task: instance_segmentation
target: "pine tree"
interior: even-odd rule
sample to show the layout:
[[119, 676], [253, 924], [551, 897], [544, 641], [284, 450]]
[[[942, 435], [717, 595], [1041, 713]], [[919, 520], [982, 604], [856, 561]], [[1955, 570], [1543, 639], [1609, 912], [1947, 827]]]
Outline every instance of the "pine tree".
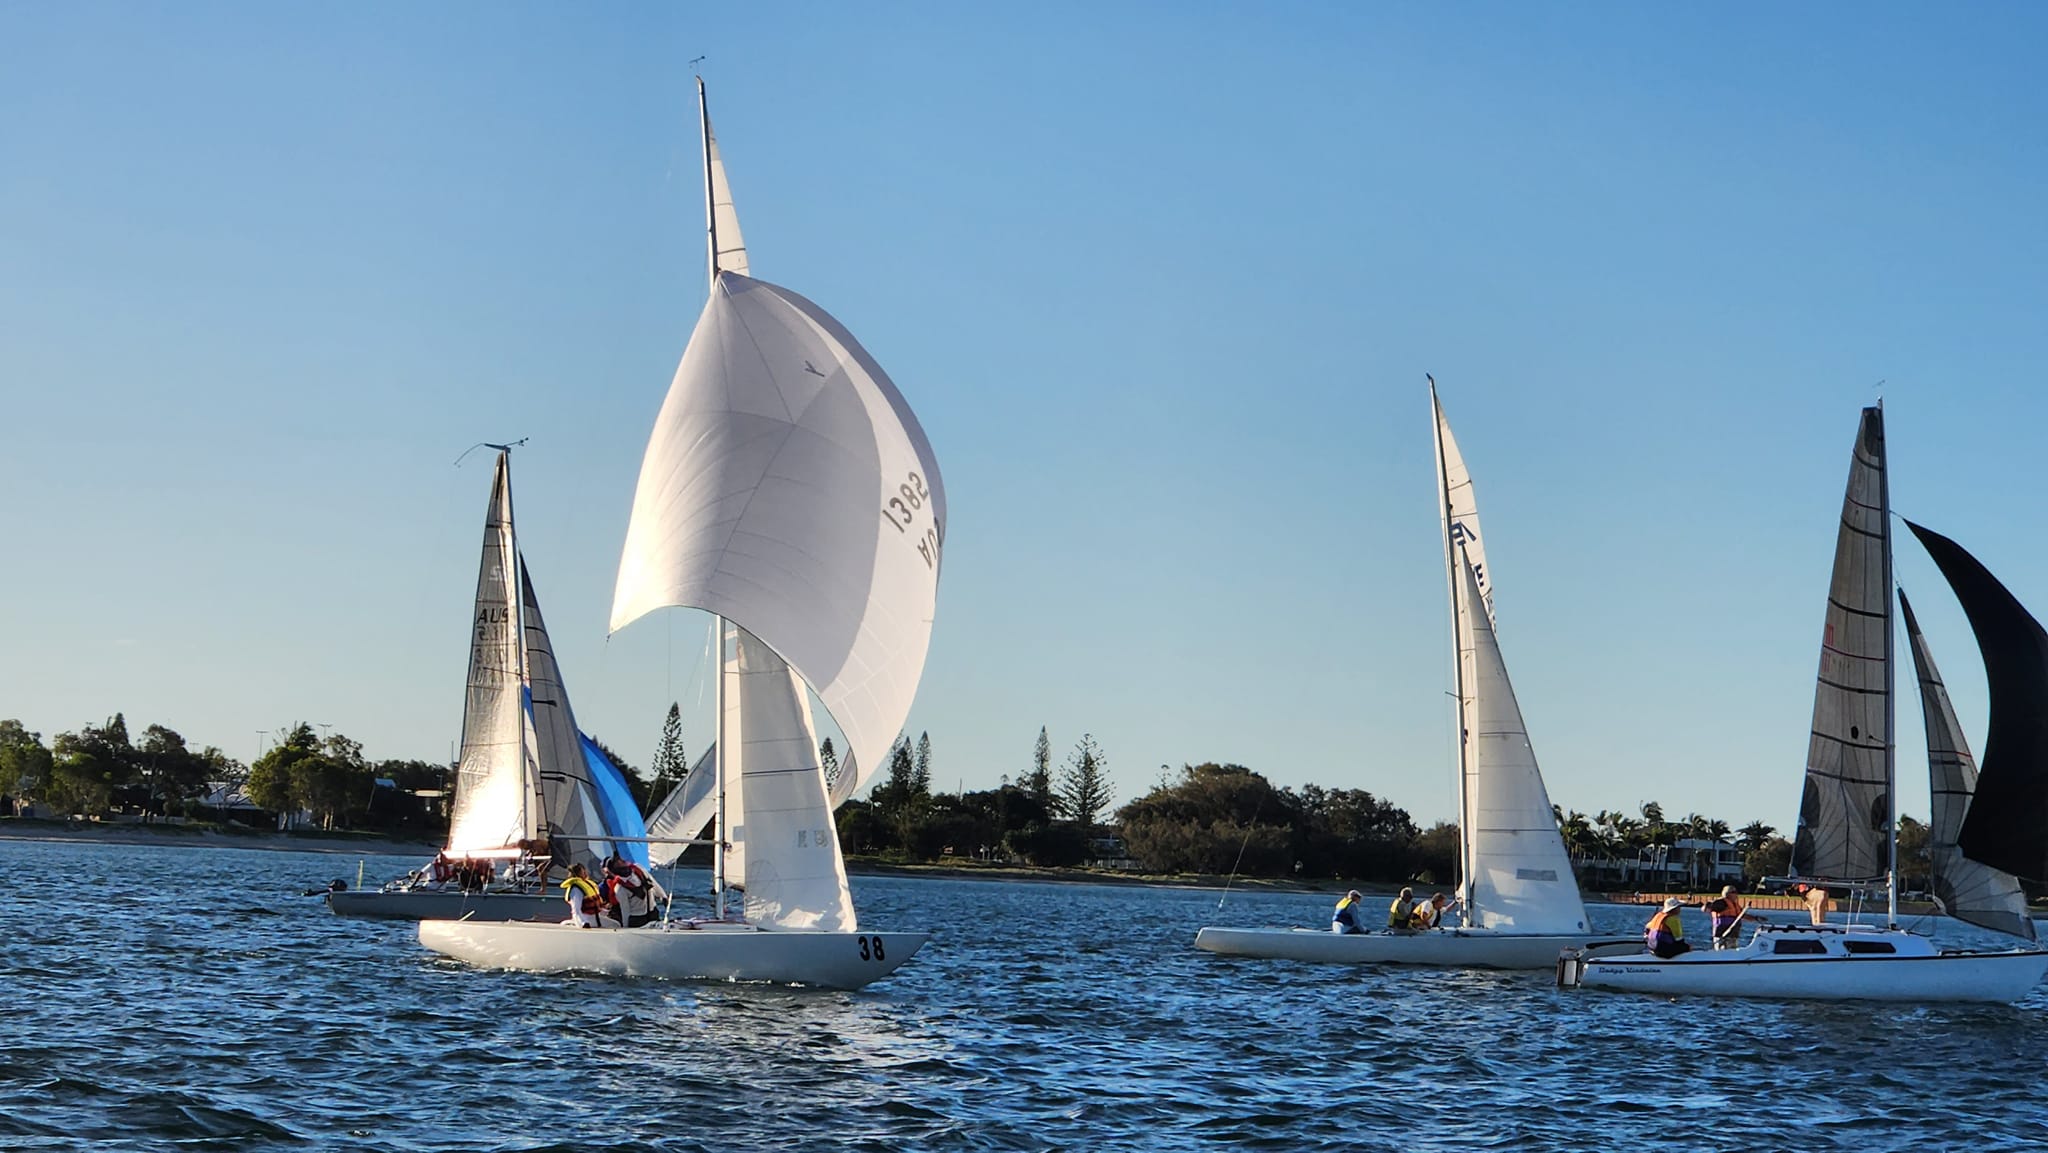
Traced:
[[1043, 725], [1035, 745], [1033, 757], [1033, 766], [1025, 781], [1026, 791], [1049, 812], [1057, 812], [1058, 799], [1054, 794], [1050, 768], [1050, 746], [1047, 730]]
[[1060, 791], [1061, 806], [1068, 817], [1092, 833], [1098, 816], [1111, 802], [1111, 789], [1108, 781], [1106, 756], [1090, 734], [1085, 734], [1069, 757], [1062, 776]]
[[920, 735], [914, 756], [914, 765], [912, 779], [913, 795], [920, 800], [927, 800], [931, 795], [931, 745], [927, 731]]
[[680, 783], [689, 770], [682, 737], [679, 703], [672, 703], [664, 722], [663, 731], [652, 764], [654, 779], [650, 792], [650, 804], [657, 804]]
[[820, 761], [828, 787], [828, 793], [837, 786], [840, 772], [840, 765], [832, 739], [828, 736], [823, 741], [820, 748]]

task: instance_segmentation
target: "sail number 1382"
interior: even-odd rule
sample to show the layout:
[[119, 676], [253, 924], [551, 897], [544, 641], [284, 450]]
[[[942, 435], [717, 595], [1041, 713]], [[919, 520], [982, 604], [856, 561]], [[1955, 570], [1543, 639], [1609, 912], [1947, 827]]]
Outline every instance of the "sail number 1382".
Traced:
[[910, 470], [896, 492], [885, 499], [881, 512], [883, 519], [899, 532], [914, 539], [916, 549], [930, 568], [935, 568], [943, 541], [943, 525], [938, 523], [929, 506], [931, 494], [926, 483], [919, 473]]

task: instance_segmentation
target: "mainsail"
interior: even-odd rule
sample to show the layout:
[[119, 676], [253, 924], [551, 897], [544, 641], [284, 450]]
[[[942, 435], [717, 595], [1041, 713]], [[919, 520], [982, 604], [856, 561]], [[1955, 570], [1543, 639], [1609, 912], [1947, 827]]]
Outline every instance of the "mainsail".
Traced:
[[2033, 939], [2036, 934], [2023, 892], [2013, 875], [1968, 859], [1957, 842], [1975, 792], [1979, 773], [1931, 652], [1903, 589], [1899, 597], [1920, 688], [1929, 759], [1932, 806], [1929, 843], [1934, 893], [1951, 916], [1997, 931]]
[[1455, 598], [1459, 581], [1457, 571], [1462, 563], [1456, 555], [1461, 548], [1469, 562], [1490, 623], [1497, 623], [1494, 610], [1494, 595], [1480, 532], [1473, 481], [1458, 448], [1430, 377], [1429, 386], [1435, 435], [1434, 441], [1439, 491], [1439, 511], [1444, 534], [1446, 566], [1450, 574]]
[[458, 856], [509, 856], [518, 853], [520, 842], [533, 838], [538, 825], [538, 798], [527, 760], [516, 581], [517, 548], [514, 535], [508, 452], [499, 452], [487, 514], [472, 625], [472, 650], [467, 681], [461, 750], [457, 769], [447, 853]]
[[1946, 577], [1968, 617], [1984, 660], [1990, 704], [1981, 772], [1958, 838], [1962, 852], [1972, 860], [2020, 877], [2048, 879], [2048, 633], [2014, 596], [1968, 552], [1941, 534], [1907, 523]]
[[1807, 766], [1792, 860], [1794, 874], [1842, 881], [1880, 879], [1890, 870], [1891, 778], [1891, 573], [1885, 441], [1881, 408], [1868, 406], [1862, 413], [1846, 490], [1827, 605]]
[[1469, 554], [1460, 553], [1459, 650], [1464, 695], [1461, 712], [1464, 774], [1462, 833], [1468, 845], [1469, 875], [1468, 924], [1533, 934], [1585, 932], [1587, 917], [1530, 741], [1488, 615], [1472, 607], [1483, 602]]
[[749, 264], [725, 167], [710, 122], [703, 83], [700, 77], [697, 82], [707, 178], [708, 208], [709, 266], [714, 272], [722, 270], [749, 276]]
[[873, 773], [907, 718], [928, 649], [944, 535], [945, 500], [936, 461], [915, 416], [881, 368], [837, 321], [800, 295], [773, 285], [721, 270], [656, 421], [638, 481], [611, 613], [613, 632], [660, 606], [698, 607], [738, 623], [781, 655], [816, 691], [839, 725], [863, 774]]

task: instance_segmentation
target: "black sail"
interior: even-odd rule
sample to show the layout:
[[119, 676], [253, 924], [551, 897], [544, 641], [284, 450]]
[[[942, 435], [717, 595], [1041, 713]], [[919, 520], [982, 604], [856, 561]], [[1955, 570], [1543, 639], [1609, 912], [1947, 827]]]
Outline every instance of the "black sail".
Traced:
[[1976, 792], [1957, 840], [1968, 858], [2023, 878], [2048, 879], [2048, 634], [2009, 591], [1963, 548], [1939, 533], [1907, 523], [1946, 577], [1972, 625], [1985, 665], [1990, 704], [1988, 724]]
[[1956, 842], [1975, 794], [1978, 770], [1927, 641], [1921, 630], [1903, 587], [1897, 591], [1920, 689], [1929, 762], [1931, 807], [1927, 844], [1933, 892], [1949, 915], [1979, 926], [2033, 940], [2038, 937], [2019, 881], [2011, 874], [1970, 859]]

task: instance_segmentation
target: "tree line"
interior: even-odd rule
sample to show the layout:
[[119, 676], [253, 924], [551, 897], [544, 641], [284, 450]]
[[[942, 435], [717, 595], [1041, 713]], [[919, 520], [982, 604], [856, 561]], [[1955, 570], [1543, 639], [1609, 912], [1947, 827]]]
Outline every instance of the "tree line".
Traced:
[[[886, 773], [865, 798], [841, 806], [836, 821], [845, 852], [910, 862], [965, 858], [1058, 868], [1101, 862], [1152, 874], [1214, 874], [1450, 884], [1459, 858], [1459, 829], [1448, 821], [1420, 828], [1406, 811], [1362, 789], [1280, 788], [1249, 767], [1211, 762], [1184, 766], [1114, 811], [1107, 752], [1085, 732], [1056, 767], [1048, 730], [1041, 726], [1025, 769], [989, 790], [934, 793], [934, 751], [929, 733], [900, 737], [889, 753]], [[451, 766], [415, 759], [367, 760], [358, 741], [302, 721], [279, 732], [279, 739], [247, 766], [210, 744], [194, 751], [180, 733], [152, 723], [135, 742], [119, 712], [105, 722], [44, 740], [17, 720], [0, 720], [0, 795], [46, 806], [60, 815], [123, 813], [213, 820], [232, 815], [206, 801], [238, 793], [270, 815], [307, 812], [322, 829], [369, 829], [430, 837], [446, 833]], [[1686, 880], [1705, 888], [1702, 854], [1682, 852], [1680, 842], [1735, 847], [1748, 882], [1788, 872], [1792, 845], [1772, 826], [1756, 820], [1740, 827], [1696, 813], [1670, 819], [1657, 802], [1626, 810], [1553, 810], [1560, 834], [1586, 887], [1628, 882], [1652, 863], [1681, 858], [1697, 871]], [[652, 781], [601, 742], [643, 808], [650, 809], [689, 772], [677, 705], [670, 706], [654, 759]], [[1901, 885], [1929, 888], [1928, 828], [1910, 816], [1900, 817]], [[819, 751], [828, 780], [841, 771], [837, 750], [829, 737]]]

